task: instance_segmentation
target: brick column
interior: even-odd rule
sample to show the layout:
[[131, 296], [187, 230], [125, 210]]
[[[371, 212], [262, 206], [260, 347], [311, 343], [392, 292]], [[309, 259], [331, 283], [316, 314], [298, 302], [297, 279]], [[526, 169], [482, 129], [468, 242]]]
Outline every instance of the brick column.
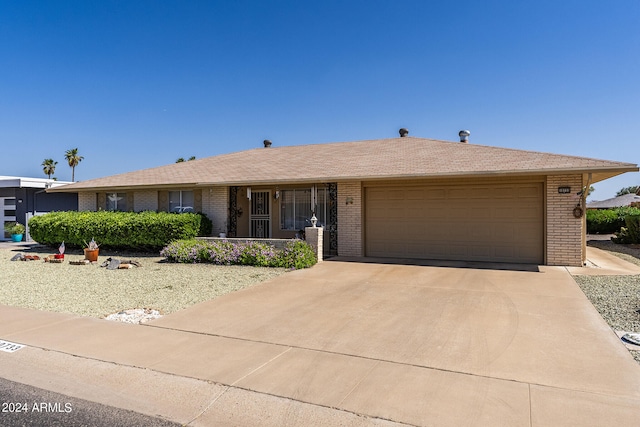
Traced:
[[363, 211], [362, 186], [360, 181], [353, 181], [351, 182], [341, 182], [337, 183], [337, 187], [338, 198], [337, 202], [338, 218], [338, 255], [359, 257], [364, 256], [363, 251], [362, 221]]
[[[579, 200], [577, 193], [581, 191], [583, 184], [582, 175], [558, 175], [547, 177], [546, 188], [546, 245], [547, 249], [546, 256], [546, 265], [571, 266], [582, 266], [585, 260], [586, 254], [583, 243], [583, 235], [585, 231], [585, 220], [574, 216], [573, 211]], [[557, 188], [562, 186], [571, 187], [571, 192], [567, 194], [560, 194]]]
[[316, 256], [318, 264], [323, 261], [323, 228], [319, 227], [305, 227], [305, 239], [307, 243], [312, 247]]
[[221, 233], [227, 233], [228, 207], [228, 187], [211, 187], [202, 189], [202, 212], [206, 214], [212, 221], [213, 225], [212, 235], [217, 236]]

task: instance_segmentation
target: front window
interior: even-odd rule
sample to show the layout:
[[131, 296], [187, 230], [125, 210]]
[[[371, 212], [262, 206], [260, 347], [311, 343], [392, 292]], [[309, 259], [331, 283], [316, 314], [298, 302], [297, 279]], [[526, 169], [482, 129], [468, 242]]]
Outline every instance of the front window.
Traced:
[[194, 212], [194, 191], [169, 191], [169, 211], [175, 213]]
[[106, 209], [109, 211], [127, 211], [127, 200], [126, 193], [107, 193], [107, 204]]
[[[312, 202], [312, 189], [293, 189], [291, 190], [284, 190], [280, 191], [280, 226], [281, 230], [287, 230], [298, 231], [303, 229], [312, 225], [310, 220], [314, 211], [311, 206]], [[324, 226], [326, 217], [326, 192], [324, 188], [316, 190], [315, 210], [315, 214], [318, 221], [317, 226]]]

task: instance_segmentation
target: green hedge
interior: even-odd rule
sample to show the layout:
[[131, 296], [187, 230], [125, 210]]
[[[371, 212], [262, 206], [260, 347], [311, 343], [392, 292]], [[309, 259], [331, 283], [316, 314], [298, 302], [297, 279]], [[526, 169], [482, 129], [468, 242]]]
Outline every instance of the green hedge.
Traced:
[[82, 212], [54, 212], [32, 218], [29, 222], [29, 231], [31, 236], [36, 242], [47, 245], [57, 245], [64, 241], [69, 247], [80, 247], [93, 238], [101, 246], [117, 249], [138, 250], [159, 250], [170, 242], [179, 239], [191, 239], [202, 233], [201, 229], [211, 229], [211, 221], [202, 214], [187, 213], [181, 214], [148, 211], [139, 213], [102, 211], [94, 212], [84, 211]]
[[609, 209], [590, 209], [586, 211], [587, 225], [587, 232], [591, 234], [611, 234], [620, 231], [625, 225], [625, 216], [630, 215], [640, 215], [640, 209], [633, 207], [619, 207], [621, 208]]

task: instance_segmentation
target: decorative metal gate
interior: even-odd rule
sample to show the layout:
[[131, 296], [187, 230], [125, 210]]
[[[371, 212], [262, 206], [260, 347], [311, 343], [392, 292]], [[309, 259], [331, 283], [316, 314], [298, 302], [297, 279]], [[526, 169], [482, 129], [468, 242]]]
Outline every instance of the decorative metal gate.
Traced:
[[270, 192], [266, 191], [267, 192], [251, 192], [250, 234], [250, 237], [259, 238], [271, 238], [270, 217]]
[[338, 241], [337, 224], [338, 220], [337, 209], [337, 183], [327, 183], [328, 197], [328, 204], [327, 208], [328, 212], [328, 217], [325, 229], [325, 238], [329, 238], [329, 250], [327, 255], [338, 255]]
[[228, 219], [229, 221], [227, 230], [225, 230], [228, 234], [229, 237], [237, 237], [237, 222], [239, 214], [237, 203], [237, 196], [239, 187], [233, 186], [229, 188], [229, 198]]

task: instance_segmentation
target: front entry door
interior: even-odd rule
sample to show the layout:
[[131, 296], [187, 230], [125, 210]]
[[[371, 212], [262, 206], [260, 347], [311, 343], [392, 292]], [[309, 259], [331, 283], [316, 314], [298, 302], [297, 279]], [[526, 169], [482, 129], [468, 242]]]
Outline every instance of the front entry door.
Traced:
[[270, 217], [270, 191], [264, 192], [251, 192], [251, 199], [250, 229], [251, 237], [256, 238], [271, 238]]

